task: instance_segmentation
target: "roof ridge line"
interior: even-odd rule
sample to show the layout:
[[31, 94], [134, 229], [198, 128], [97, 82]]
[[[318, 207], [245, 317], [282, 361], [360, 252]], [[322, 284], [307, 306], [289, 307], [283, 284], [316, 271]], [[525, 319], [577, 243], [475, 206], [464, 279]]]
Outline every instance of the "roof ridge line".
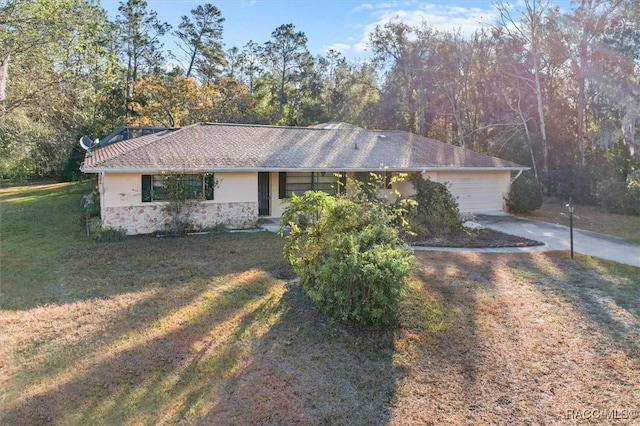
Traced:
[[[339, 128], [335, 129], [327, 128], [321, 128], [310, 126], [277, 125], [268, 124], [250, 123], [230, 123], [208, 122], [200, 122], [186, 127], [190, 127], [198, 124], [201, 125], [219, 126], [238, 127], [258, 127], [263, 128], [286, 129], [306, 130], [319, 131], [324, 131], [328, 130], [335, 131], [344, 131], [355, 130], [353, 129], [349, 129]], [[355, 129], [369, 131], [369, 129], [365, 129], [358, 126], [354, 126]]]

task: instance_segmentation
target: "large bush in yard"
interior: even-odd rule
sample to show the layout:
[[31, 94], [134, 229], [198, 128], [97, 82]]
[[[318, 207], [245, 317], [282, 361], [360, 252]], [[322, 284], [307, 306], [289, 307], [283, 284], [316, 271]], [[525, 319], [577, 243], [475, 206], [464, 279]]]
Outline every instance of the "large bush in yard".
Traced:
[[627, 211], [631, 214], [635, 215], [640, 216], [640, 170], [632, 171], [627, 177], [626, 184], [627, 194], [626, 192], [627, 200]]
[[302, 279], [305, 292], [334, 320], [382, 325], [391, 324], [396, 318], [398, 302], [409, 273], [412, 257], [408, 248], [399, 246], [397, 231], [389, 225], [393, 219], [382, 204], [374, 202], [359, 203], [345, 197], [333, 197], [321, 192], [310, 191], [301, 197], [293, 196], [281, 220], [281, 227], [291, 226], [285, 247], [285, 256]]
[[543, 188], [532, 173], [524, 173], [512, 183], [511, 188], [506, 203], [510, 212], [515, 213], [524, 213], [531, 212], [540, 208], [543, 203]]
[[434, 182], [429, 179], [423, 179], [419, 172], [411, 176], [410, 180], [416, 192], [414, 197], [417, 204], [412, 210], [409, 216], [409, 222], [414, 231], [422, 235], [437, 234], [444, 231], [456, 229], [460, 227], [462, 223], [458, 203], [445, 184]]
[[627, 186], [625, 182], [621, 181], [617, 178], [609, 178], [599, 183], [597, 189], [597, 198], [599, 206], [605, 211], [611, 213], [616, 213], [621, 214], [625, 213], [627, 197]]

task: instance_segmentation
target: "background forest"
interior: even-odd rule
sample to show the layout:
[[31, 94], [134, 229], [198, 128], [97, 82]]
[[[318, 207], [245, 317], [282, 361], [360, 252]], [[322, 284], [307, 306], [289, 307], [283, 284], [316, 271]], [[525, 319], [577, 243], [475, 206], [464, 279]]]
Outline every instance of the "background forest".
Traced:
[[[640, 215], [640, 136], [637, 127], [640, 122], [640, 11], [635, 0], [574, 0], [567, 14], [545, 0], [525, 0], [517, 11], [495, 1], [501, 17], [491, 29], [480, 29], [470, 36], [435, 30], [428, 23], [415, 27], [396, 20], [377, 27], [369, 38], [372, 60], [351, 63], [335, 50], [314, 58], [307, 48], [307, 35], [286, 23], [274, 29], [269, 40], [249, 41], [243, 46], [224, 46], [224, 15], [214, 4], [201, 4], [184, 16], [176, 29], [160, 21], [144, 0], [121, 0], [118, 16], [113, 22], [95, 0], [1, 0], [0, 5], [0, 178], [20, 180], [47, 177], [73, 179], [79, 175], [78, 167], [83, 155], [76, 143], [82, 134], [101, 139], [119, 125], [182, 126], [201, 121], [305, 126], [328, 121], [343, 121], [367, 128], [401, 129], [527, 165], [548, 194], [602, 205], [613, 210], [633, 210], [633, 197]], [[181, 49], [180, 58], [164, 49], [159, 37], [172, 35]]]

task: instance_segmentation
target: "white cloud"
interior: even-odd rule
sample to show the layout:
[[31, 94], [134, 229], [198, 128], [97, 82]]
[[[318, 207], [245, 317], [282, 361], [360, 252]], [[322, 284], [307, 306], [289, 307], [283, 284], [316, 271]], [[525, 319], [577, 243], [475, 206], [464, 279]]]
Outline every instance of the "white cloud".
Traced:
[[374, 7], [372, 4], [368, 3], [364, 3], [357, 6], [352, 9], [352, 12], [356, 13], [362, 11], [366, 10], [370, 10], [374, 8]]
[[352, 46], [348, 44], [344, 43], [334, 43], [333, 45], [327, 46], [323, 48], [323, 54], [325, 54], [330, 50], [334, 50], [341, 53], [345, 55], [351, 51], [352, 51]]
[[369, 13], [369, 24], [359, 26], [360, 34], [359, 41], [352, 44], [350, 50], [356, 53], [365, 53], [368, 45], [370, 35], [376, 26], [384, 24], [394, 19], [398, 19], [410, 26], [421, 26], [423, 22], [437, 30], [445, 32], [459, 31], [463, 36], [470, 36], [473, 32], [482, 27], [491, 26], [495, 23], [498, 16], [497, 11], [491, 6], [484, 8], [459, 6], [459, 4], [446, 5], [429, 3], [423, 4], [410, 1], [375, 3], [375, 7], [358, 9], [362, 13]]
[[457, 6], [440, 6], [428, 4], [412, 10], [402, 9], [397, 10], [389, 9], [380, 14], [378, 20], [373, 24], [372, 28], [376, 25], [381, 25], [397, 17], [406, 24], [413, 26], [421, 25], [423, 22], [437, 30], [444, 31], [459, 31], [464, 35], [470, 35], [480, 27], [493, 25], [496, 21], [498, 15], [496, 10], [492, 8], [483, 9], [479, 8], [468, 8]]

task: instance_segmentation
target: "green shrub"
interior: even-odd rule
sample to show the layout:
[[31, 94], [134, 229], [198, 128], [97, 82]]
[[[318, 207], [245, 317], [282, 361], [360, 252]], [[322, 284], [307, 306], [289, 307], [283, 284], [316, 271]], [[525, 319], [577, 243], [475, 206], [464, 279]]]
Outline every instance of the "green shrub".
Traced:
[[24, 183], [35, 174], [36, 167], [32, 159], [24, 157], [22, 158], [10, 158], [0, 159], [0, 178], [10, 179], [16, 183]]
[[291, 230], [285, 246], [285, 256], [302, 279], [305, 291], [333, 320], [348, 321], [378, 325], [391, 324], [396, 318], [399, 299], [409, 273], [412, 256], [408, 248], [399, 246], [397, 231], [389, 225], [393, 218], [387, 214], [385, 208], [374, 200], [367, 203], [359, 203], [341, 196], [335, 198], [321, 192], [309, 191], [301, 197], [294, 196], [282, 217], [281, 227], [290, 226]]
[[515, 213], [522, 213], [531, 212], [540, 208], [543, 202], [543, 189], [532, 173], [524, 173], [512, 183], [508, 197], [505, 201], [510, 212]]
[[100, 217], [90, 217], [86, 223], [87, 236], [98, 242], [111, 242], [120, 241], [126, 237], [126, 233], [123, 229], [104, 228]]
[[83, 219], [85, 228], [86, 228], [87, 235], [95, 240], [100, 240], [102, 234], [104, 230], [102, 224], [100, 217], [84, 217]]
[[608, 165], [608, 169], [613, 178], [617, 178], [618, 181], [625, 182], [627, 176], [640, 167], [639, 161], [638, 157], [633, 155], [630, 149], [630, 145], [620, 138], [610, 146], [606, 154], [606, 158]]
[[103, 242], [113, 242], [120, 241], [124, 240], [126, 236], [126, 232], [121, 229], [105, 228], [101, 227], [99, 232], [96, 237], [95, 236], [96, 241]]
[[630, 214], [636, 215], [640, 215], [640, 170], [636, 170], [627, 176], [626, 184], [626, 188], [627, 210]]
[[[81, 200], [81, 204], [82, 212], [80, 217], [82, 226], [85, 228], [87, 236], [96, 235], [102, 227], [100, 216], [100, 198], [96, 189], [94, 189], [91, 193], [83, 196]], [[100, 227], [96, 227], [96, 220]]]
[[429, 235], [459, 228], [462, 222], [457, 201], [445, 184], [434, 182], [429, 179], [423, 179], [420, 173], [416, 173], [411, 176], [411, 181], [416, 191], [415, 198], [416, 204], [409, 214], [409, 221], [413, 229], [420, 234]]
[[597, 191], [597, 197], [599, 205], [607, 212], [616, 213], [625, 213], [627, 202], [627, 187], [626, 183], [621, 181], [616, 178], [612, 178], [603, 181], [598, 184]]

